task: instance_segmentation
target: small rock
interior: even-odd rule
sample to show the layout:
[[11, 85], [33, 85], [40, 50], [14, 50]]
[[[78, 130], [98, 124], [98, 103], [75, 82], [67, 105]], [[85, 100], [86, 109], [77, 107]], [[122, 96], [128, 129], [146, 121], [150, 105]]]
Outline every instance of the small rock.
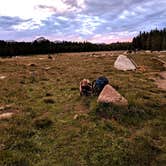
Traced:
[[9, 112], [5, 113], [0, 114], [0, 120], [8, 119], [12, 117], [14, 114], [15, 113]]
[[0, 111], [3, 110], [7, 110], [12, 108], [14, 104], [7, 104], [9, 105], [0, 106]]
[[75, 120], [78, 119], [78, 114], [76, 114], [73, 119]]
[[6, 76], [0, 76], [1, 81], [2, 80], [6, 78]]
[[54, 99], [50, 98], [45, 98], [44, 101], [46, 104], [54, 104], [55, 103]]
[[2, 105], [0, 108], [0, 111], [5, 109], [4, 105], [3, 107]]
[[54, 58], [50, 55], [48, 55], [48, 59], [52, 59]]
[[51, 93], [46, 93], [47, 98], [48, 97], [53, 96]]
[[5, 145], [4, 144], [0, 144], [0, 150], [1, 150], [5, 149]]
[[37, 65], [33, 63], [29, 63], [31, 64], [28, 64], [28, 66], [32, 67], [36, 67]]
[[50, 68], [52, 67], [46, 67], [43, 69], [48, 70], [52, 69]]

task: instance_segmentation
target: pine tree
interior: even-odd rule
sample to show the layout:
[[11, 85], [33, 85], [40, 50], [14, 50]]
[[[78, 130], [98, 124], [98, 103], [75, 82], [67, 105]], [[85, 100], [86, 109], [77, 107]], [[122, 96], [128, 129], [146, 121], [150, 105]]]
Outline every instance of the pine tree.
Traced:
[[162, 43], [162, 50], [166, 50], [166, 38], [164, 36]]
[[151, 35], [148, 35], [146, 42], [146, 50], [151, 50]]

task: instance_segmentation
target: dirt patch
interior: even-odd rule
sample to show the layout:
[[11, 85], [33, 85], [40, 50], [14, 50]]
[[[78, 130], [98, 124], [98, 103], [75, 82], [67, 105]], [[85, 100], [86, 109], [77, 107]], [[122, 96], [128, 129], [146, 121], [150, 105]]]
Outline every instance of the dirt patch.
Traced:
[[157, 57], [161, 58], [165, 58], [166, 56], [166, 55], [160, 55]]
[[159, 88], [165, 90], [166, 90], [166, 71], [164, 72], [159, 73], [159, 77], [156, 79], [156, 83], [158, 87]]
[[89, 111], [84, 105], [78, 104], [74, 107], [74, 110], [76, 110], [76, 113], [81, 114], [85, 114], [89, 112]]

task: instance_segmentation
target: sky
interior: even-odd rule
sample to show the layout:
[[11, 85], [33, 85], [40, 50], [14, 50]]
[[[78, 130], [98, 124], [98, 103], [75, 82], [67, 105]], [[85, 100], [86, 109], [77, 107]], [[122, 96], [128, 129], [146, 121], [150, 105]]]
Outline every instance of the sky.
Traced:
[[149, 31], [156, 28], [161, 29], [166, 27], [166, 0], [0, 0], [0, 40], [32, 41], [37, 38], [42, 36], [52, 41], [62, 40], [69, 41], [87, 41], [95, 43], [107, 43], [129, 41], [141, 31]]

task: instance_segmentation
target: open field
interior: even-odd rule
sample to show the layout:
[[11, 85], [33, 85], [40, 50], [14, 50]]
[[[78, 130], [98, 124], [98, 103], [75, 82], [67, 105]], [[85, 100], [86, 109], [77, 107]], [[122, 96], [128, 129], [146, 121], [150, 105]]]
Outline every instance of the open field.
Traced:
[[[0, 119], [0, 165], [21, 166], [50, 166], [54, 165], [61, 166], [121, 166], [165, 165], [166, 161], [166, 91], [158, 86], [158, 81], [165, 80], [160, 74], [166, 71], [166, 68], [158, 58], [166, 62], [166, 53], [140, 53], [128, 55], [136, 62], [140, 69], [134, 71], [129, 71], [125, 72], [114, 69], [113, 65], [116, 58], [122, 52], [99, 52], [97, 53], [81, 53], [59, 54], [53, 55], [54, 59], [48, 59], [47, 55], [12, 58], [8, 59], [0, 59], [0, 115], [3, 113], [13, 113], [11, 118], [4, 118]], [[129, 107], [119, 107], [112, 105], [100, 105], [96, 103], [96, 97], [80, 97], [79, 92], [79, 82], [84, 78], [90, 79], [91, 81], [102, 75], [106, 76], [109, 80], [111, 85], [123, 95], [129, 102]]]

